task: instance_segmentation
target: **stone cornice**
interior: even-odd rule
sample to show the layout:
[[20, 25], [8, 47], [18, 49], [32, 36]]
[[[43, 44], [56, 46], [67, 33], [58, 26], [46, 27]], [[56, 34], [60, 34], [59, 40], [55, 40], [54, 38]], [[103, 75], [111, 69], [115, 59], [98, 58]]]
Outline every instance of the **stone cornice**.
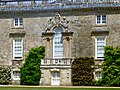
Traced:
[[24, 32], [10, 32], [9, 37], [24, 37], [26, 33]]
[[78, 7], [70, 8], [72, 7], [66, 8], [64, 6], [62, 7], [61, 5], [61, 7], [57, 9], [53, 8], [50, 8], [50, 10], [48, 6], [48, 9], [41, 8], [42, 9], [37, 8], [33, 9], [25, 9], [27, 10], [22, 9], [22, 6], [21, 9], [16, 10], [12, 9], [14, 10], [9, 10], [3, 9], [5, 10], [0, 10], [0, 14], [14, 14], [19, 13], [17, 14], [22, 13], [42, 13], [55, 12], [66, 12], [79, 11], [86, 11], [84, 12], [89, 11], [102, 11], [106, 10], [104, 11], [109, 10], [120, 10], [120, 6], [106, 7], [107, 6], [101, 7], [103, 6], [99, 7], [90, 7], [82, 8]]
[[104, 31], [101, 30], [97, 31], [92, 31], [91, 34], [93, 36], [98, 36], [98, 35], [100, 36], [103, 35], [101, 36], [105, 35], [105, 36], [109, 34], [109, 31]]
[[73, 32], [62, 32], [62, 35], [65, 36], [72, 36], [73, 34]]
[[54, 32], [43, 32], [42, 35], [42, 37], [51, 36], [53, 36]]

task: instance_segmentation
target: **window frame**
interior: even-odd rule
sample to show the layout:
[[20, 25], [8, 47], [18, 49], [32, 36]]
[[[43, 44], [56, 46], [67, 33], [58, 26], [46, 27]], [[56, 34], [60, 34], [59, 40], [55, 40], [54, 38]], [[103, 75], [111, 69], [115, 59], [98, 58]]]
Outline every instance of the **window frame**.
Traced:
[[[105, 25], [107, 22], [107, 16], [105, 15], [100, 15], [96, 15], [96, 24], [99, 25]], [[98, 16], [100, 17], [99, 24], [98, 21]], [[103, 16], [105, 16], [105, 20], [103, 20]], [[105, 22], [105, 23], [104, 24], [104, 22]]]
[[100, 71], [96, 71], [95, 74], [95, 80], [97, 80], [97, 81], [101, 79], [103, 76], [102, 72]]
[[14, 18], [14, 27], [23, 27], [23, 18]]
[[[54, 34], [54, 37], [53, 37], [53, 58], [63, 58], [63, 53], [64, 51], [62, 50], [62, 56], [59, 57], [59, 56], [55, 56], [55, 46], [57, 46], [57, 45], [55, 45], [55, 35], [56, 35], [56, 31], [54, 31], [55, 34]], [[61, 34], [61, 38], [62, 38], [62, 49], [65, 48], [63, 47], [63, 36], [62, 36], [63, 28], [62, 27], [56, 27], [54, 30], [57, 30], [57, 28], [60, 28], [62, 30], [59, 32], [59, 34]], [[57, 47], [60, 47], [61, 45]], [[57, 32], [58, 33], [58, 32]], [[58, 43], [58, 42], [57, 42]]]
[[[18, 60], [24, 59], [23, 58], [23, 39], [21, 38], [14, 38], [13, 41], [13, 59]], [[15, 52], [15, 40], [21, 40], [21, 54], [22, 52], [21, 57], [16, 57]]]
[[[98, 43], [97, 43], [98, 41], [97, 41], [97, 38], [104, 38], [104, 47], [106, 46], [106, 36], [95, 36], [95, 59], [104, 59], [104, 55], [103, 55], [103, 57], [98, 57], [98, 54], [97, 53], [98, 53], [98, 50], [97, 49], [99, 48], [97, 46], [98, 46]], [[104, 54], [104, 53], [103, 54]]]
[[[12, 80], [20, 80], [20, 70], [18, 69], [12, 69], [11, 74]], [[19, 72], [19, 76], [17, 73], [16, 76], [17, 74], [17, 78], [14, 73], [15, 72]]]

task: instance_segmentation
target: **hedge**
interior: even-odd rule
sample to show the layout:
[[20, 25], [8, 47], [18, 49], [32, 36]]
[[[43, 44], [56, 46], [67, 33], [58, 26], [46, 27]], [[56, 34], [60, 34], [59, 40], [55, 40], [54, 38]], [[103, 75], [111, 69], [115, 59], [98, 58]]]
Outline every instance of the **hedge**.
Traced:
[[93, 73], [94, 69], [91, 67], [94, 66], [94, 58], [90, 57], [92, 58], [86, 57], [78, 57], [80, 58], [75, 58], [72, 64], [72, 81], [74, 86], [83, 86], [90, 85], [88, 86], [93, 85], [93, 80], [94, 76]]
[[5, 85], [7, 85], [11, 83], [11, 71], [10, 67], [0, 67], [0, 84]]
[[99, 80], [96, 84], [96, 85], [107, 86], [120, 86], [120, 48], [118, 47], [107, 46], [106, 48], [105, 46], [105, 52], [104, 57], [105, 55], [103, 66], [103, 72], [102, 70], [103, 75], [102, 79]]

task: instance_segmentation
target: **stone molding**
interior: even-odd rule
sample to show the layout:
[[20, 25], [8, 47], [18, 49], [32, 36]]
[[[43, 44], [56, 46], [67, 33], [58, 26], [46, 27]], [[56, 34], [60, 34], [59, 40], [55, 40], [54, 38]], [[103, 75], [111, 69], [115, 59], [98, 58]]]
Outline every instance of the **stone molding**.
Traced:
[[54, 32], [43, 32], [42, 35], [42, 37], [53, 36], [54, 34]]
[[[27, 7], [26, 5], [26, 7], [22, 7], [18, 6], [20, 7], [14, 7], [13, 6], [13, 10], [6, 10], [10, 8], [8, 7], [7, 9], [7, 7], [0, 11], [0, 14], [13, 14], [18, 13], [16, 14], [27, 13], [41, 13], [56, 12], [65, 12], [80, 11], [91, 11], [102, 10], [100, 11], [107, 10], [120, 10], [120, 7], [119, 6], [115, 6], [109, 7], [111, 6], [107, 7], [109, 6], [106, 7], [106, 6], [101, 7], [103, 6], [99, 7], [84, 7], [86, 8], [80, 7], [74, 7], [76, 8], [70, 7], [68, 8], [64, 7], [64, 6], [58, 9], [55, 9], [55, 7], [50, 9], [47, 9], [43, 7], [40, 7], [40, 9], [38, 8], [33, 9], [34, 7], [32, 6]], [[18, 9], [14, 10], [16, 8]], [[25, 10], [23, 9], [26, 8]], [[30, 7], [31, 9], [29, 9]]]
[[71, 69], [71, 65], [56, 65], [58, 66], [51, 65], [53, 66], [47, 65], [41, 65], [40, 67], [43, 69], [55, 69], [53, 68], [62, 69]]
[[73, 32], [62, 32], [62, 35], [65, 36], [72, 36], [73, 34]]
[[100, 31], [96, 30], [98, 31], [92, 31], [91, 34], [93, 36], [99, 36], [97, 35], [102, 36], [107, 36], [109, 33], [109, 31], [105, 30], [107, 31], [98, 30]]
[[13, 37], [24, 37], [26, 33], [24, 32], [10, 32], [9, 36], [10, 38]]

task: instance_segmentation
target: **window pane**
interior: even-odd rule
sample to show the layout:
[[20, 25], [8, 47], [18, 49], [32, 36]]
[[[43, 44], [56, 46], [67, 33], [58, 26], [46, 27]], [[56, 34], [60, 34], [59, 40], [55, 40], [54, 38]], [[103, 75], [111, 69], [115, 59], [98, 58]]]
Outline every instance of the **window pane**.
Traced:
[[19, 20], [19, 26], [23, 26], [23, 19], [21, 17]]
[[18, 26], [18, 18], [15, 18], [15, 26]]
[[102, 17], [102, 23], [106, 23], [106, 16], [104, 14]]
[[101, 17], [99, 16], [97, 16], [97, 23], [100, 23]]
[[102, 78], [102, 74], [99, 70], [97, 73], [96, 71], [96, 80], [98, 80]]
[[20, 75], [20, 72], [18, 71], [13, 71], [13, 77], [17, 79], [19, 79]]

